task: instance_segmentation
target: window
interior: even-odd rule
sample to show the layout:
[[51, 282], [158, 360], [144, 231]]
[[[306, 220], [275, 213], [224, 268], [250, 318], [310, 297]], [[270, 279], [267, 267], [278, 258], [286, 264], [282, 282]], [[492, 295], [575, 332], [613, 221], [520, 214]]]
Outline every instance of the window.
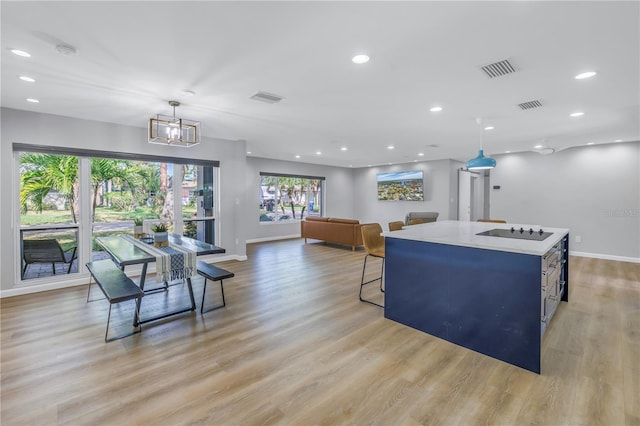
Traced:
[[18, 155], [20, 177], [19, 184], [20, 224], [19, 246], [21, 250], [20, 261], [21, 279], [38, 278], [67, 273], [78, 273], [76, 257], [78, 246], [78, 221], [79, 217], [78, 178], [78, 158], [74, 156], [23, 152]]
[[[147, 230], [155, 223], [162, 222], [169, 224], [171, 231], [203, 241], [215, 244], [215, 200], [218, 162], [142, 155], [14, 144], [20, 177], [19, 197], [20, 217], [19, 245], [20, 251], [20, 278], [24, 280], [78, 272], [81, 264], [97, 256], [98, 245], [89, 243], [99, 236], [133, 233], [134, 219], [143, 219]], [[79, 225], [88, 221], [93, 225], [88, 228]], [[80, 247], [79, 242], [85, 242], [87, 247]], [[46, 256], [41, 255], [46, 244]]]
[[259, 222], [278, 222], [300, 220], [308, 216], [323, 216], [323, 197], [324, 177], [299, 176], [268, 173], [260, 173], [259, 192]]

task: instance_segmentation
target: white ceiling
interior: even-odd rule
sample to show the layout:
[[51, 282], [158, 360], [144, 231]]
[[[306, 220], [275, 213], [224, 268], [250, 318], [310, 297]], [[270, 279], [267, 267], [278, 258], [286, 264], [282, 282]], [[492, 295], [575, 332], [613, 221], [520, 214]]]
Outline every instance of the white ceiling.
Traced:
[[[494, 154], [532, 150], [537, 143], [558, 150], [590, 143], [640, 141], [640, 2], [540, 2], [122, 2], [1, 2], [1, 104], [5, 107], [145, 127], [151, 115], [171, 112], [167, 100], [182, 101], [176, 115], [203, 122], [203, 136], [245, 141], [253, 156], [350, 167], [449, 158], [464, 160], [476, 156], [484, 126], [496, 126], [483, 134], [485, 153]], [[479, 67], [508, 58], [518, 72], [490, 80]], [[260, 89], [286, 98], [278, 104], [258, 102], [248, 98]], [[75, 46], [77, 55], [61, 56], [54, 47], [61, 43]], [[544, 107], [523, 112], [517, 104], [538, 99]], [[354, 65], [350, 58], [364, 52], [372, 58], [368, 64]], [[597, 77], [576, 81], [573, 76], [587, 70], [597, 71]], [[32, 53], [32, 58], [17, 57], [8, 51], [15, 47]], [[18, 79], [23, 74], [37, 80], [29, 84]], [[445, 108], [439, 114], [428, 111], [435, 104]], [[180, 93], [184, 88], [196, 92], [189, 99]], [[25, 102], [28, 97], [40, 99], [39, 105]], [[575, 111], [584, 111], [583, 117], [568, 117]]]

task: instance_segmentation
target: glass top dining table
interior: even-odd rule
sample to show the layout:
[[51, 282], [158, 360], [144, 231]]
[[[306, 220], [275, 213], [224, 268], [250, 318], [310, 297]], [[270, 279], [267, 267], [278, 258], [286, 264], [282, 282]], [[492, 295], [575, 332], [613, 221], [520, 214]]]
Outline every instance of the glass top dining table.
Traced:
[[[156, 257], [145, 251], [128, 239], [121, 236], [96, 237], [96, 242], [107, 252], [115, 263], [124, 271], [125, 266], [142, 264], [142, 270], [140, 274], [139, 284], [140, 288], [144, 291], [147, 269], [149, 263], [156, 262]], [[226, 253], [225, 249], [218, 246], [187, 237], [176, 234], [169, 234], [169, 243], [193, 251], [199, 256], [202, 255]], [[169, 312], [162, 312], [157, 315], [135, 321], [134, 326], [144, 323], [168, 317], [169, 316], [196, 310], [196, 305], [190, 276], [186, 278], [187, 285], [189, 292], [191, 305], [187, 307]]]

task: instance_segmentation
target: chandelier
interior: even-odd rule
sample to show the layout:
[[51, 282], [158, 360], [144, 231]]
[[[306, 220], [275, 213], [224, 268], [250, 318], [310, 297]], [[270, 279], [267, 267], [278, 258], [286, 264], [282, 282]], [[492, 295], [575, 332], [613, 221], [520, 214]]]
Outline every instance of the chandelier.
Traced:
[[173, 108], [173, 116], [159, 114], [155, 117], [150, 118], [149, 123], [149, 143], [189, 147], [199, 144], [201, 136], [200, 131], [200, 122], [175, 117], [175, 108], [181, 105], [179, 101], [168, 101], [169, 105]]

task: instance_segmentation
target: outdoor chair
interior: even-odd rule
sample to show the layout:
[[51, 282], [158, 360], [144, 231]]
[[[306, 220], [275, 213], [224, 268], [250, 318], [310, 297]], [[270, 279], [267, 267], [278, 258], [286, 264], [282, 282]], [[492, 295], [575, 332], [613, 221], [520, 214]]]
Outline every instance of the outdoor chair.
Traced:
[[25, 276], [28, 266], [35, 263], [51, 263], [54, 276], [56, 273], [55, 263], [62, 263], [69, 264], [67, 274], [71, 272], [73, 262], [76, 258], [76, 254], [77, 246], [64, 251], [56, 239], [44, 239], [40, 240], [23, 240], [23, 257], [25, 264], [22, 273], [22, 279]]

